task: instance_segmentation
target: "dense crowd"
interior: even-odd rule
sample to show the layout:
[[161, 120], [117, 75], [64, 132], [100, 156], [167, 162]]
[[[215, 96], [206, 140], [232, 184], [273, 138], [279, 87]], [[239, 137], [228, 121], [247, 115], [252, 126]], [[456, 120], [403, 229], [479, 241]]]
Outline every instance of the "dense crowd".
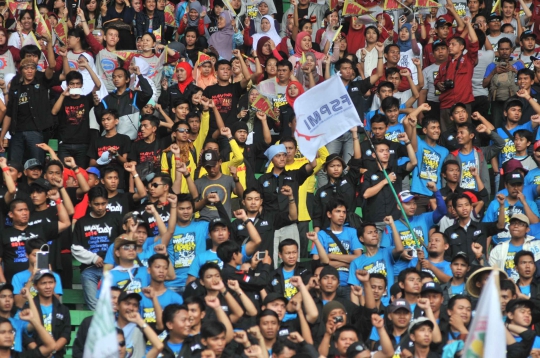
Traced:
[[[499, 357], [540, 358], [540, 239], [540, 25], [539, 0], [338, 1], [282, 0], [103, 0], [42, 0], [31, 2], [8, 1], [0, 10], [0, 153], [3, 182], [0, 191], [0, 357], [82, 357], [94, 316], [84, 319], [73, 337], [70, 310], [62, 301], [63, 289], [77, 288], [72, 274], [79, 269], [86, 310], [96, 310], [106, 272], [112, 279], [111, 295], [120, 357], [251, 357], [421, 358], [461, 357], [482, 289], [491, 273], [499, 271], [500, 301], [507, 349]], [[320, 148], [314, 161], [306, 158], [297, 142], [296, 98], [338, 75], [362, 122]]]

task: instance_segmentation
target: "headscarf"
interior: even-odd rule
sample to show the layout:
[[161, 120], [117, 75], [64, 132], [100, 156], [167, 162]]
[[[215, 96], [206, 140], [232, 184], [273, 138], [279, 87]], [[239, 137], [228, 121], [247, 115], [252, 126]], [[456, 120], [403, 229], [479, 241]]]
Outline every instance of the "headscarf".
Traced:
[[268, 167], [272, 161], [272, 160], [277, 154], [282, 153], [287, 153], [287, 150], [284, 144], [277, 144], [269, 147], [264, 153], [265, 156], [269, 159], [266, 165], [266, 167]]
[[182, 68], [186, 71], [187, 75], [186, 79], [182, 82], [178, 81], [178, 86], [182, 94], [183, 93], [184, 93], [188, 85], [192, 83], [193, 82], [192, 71], [193, 71], [191, 65], [185, 62], [179, 62], [176, 67], [176, 69], [181, 68]]
[[[188, 26], [193, 27], [198, 27], [201, 12], [203, 11], [203, 7], [202, 6], [198, 1], [195, 1], [188, 4], [187, 18]], [[189, 15], [189, 11], [193, 9], [193, 10], [197, 11], [199, 17], [192, 21]], [[206, 15], [204, 17], [204, 23], [205, 25], [211, 23], [211, 22], [210, 18]], [[208, 39], [209, 34], [206, 25], [205, 28], [205, 35]]]
[[[157, 89], [154, 81], [149, 77], [151, 73], [151, 69], [150, 65], [143, 57], [135, 56], [133, 60], [135, 66], [139, 67], [140, 74], [147, 80], [151, 87], [153, 92], [152, 99], [157, 100], [158, 96]], [[134, 90], [138, 87], [139, 83], [139, 79], [136, 74], [132, 74], [131, 78], [132, 77], [130, 89]]]
[[[285, 93], [288, 104], [293, 108], [294, 108], [294, 103], [297, 98], [302, 94], [304, 93], [304, 89], [302, 85], [297, 81], [290, 81], [286, 89]], [[298, 96], [294, 97], [294, 98], [289, 95], [289, 87], [293, 84], [297, 86], [298, 90], [299, 91]]]
[[[359, 29], [354, 29], [352, 23], [347, 34], [347, 53], [356, 53], [359, 48], [364, 48], [366, 44], [365, 35], [365, 26], [363, 26]], [[350, 20], [354, 22], [354, 19]]]
[[273, 54], [267, 55], [265, 55], [262, 50], [264, 46], [270, 39], [268, 36], [263, 36], [259, 38], [256, 48], [255, 46], [253, 47], [257, 49], [256, 50], [256, 53], [262, 66], [266, 66], [265, 65], [267, 61], [272, 55]]
[[319, 83], [320, 79], [320, 75], [317, 70], [318, 70], [317, 63], [317, 59], [314, 53], [312, 52], [306, 52], [305, 57], [306, 55], [306, 60], [308, 57], [312, 57], [315, 65], [311, 71], [314, 79], [315, 84]]
[[275, 24], [274, 20], [271, 16], [267, 15], [266, 15], [262, 17], [261, 22], [263, 18], [268, 20], [270, 24], [270, 28], [267, 32], [263, 32], [257, 33], [252, 36], [253, 40], [253, 49], [257, 49], [257, 47], [259, 40], [263, 37], [268, 37], [273, 40], [276, 45], [276, 46], [281, 42], [281, 38], [277, 32], [275, 28]]
[[9, 38], [7, 30], [3, 27], [0, 27], [0, 31], [4, 33], [5, 39], [6, 39], [4, 44], [2, 45], [0, 45], [0, 55], [2, 55], [6, 53], [9, 49], [8, 48], [8, 40]]
[[[301, 58], [304, 51], [302, 48], [301, 45], [302, 39], [305, 37], [309, 37], [311, 42], [311, 36], [308, 32], [304, 31], [298, 34], [296, 38], [295, 47], [295, 55], [297, 58]], [[320, 59], [324, 58], [324, 54], [320, 53], [317, 52], [312, 49], [310, 49], [305, 51], [306, 52], [310, 52], [314, 53], [318, 61], [319, 58]]]
[[[258, 2], [256, 6], [258, 7], [262, 3], [263, 3], [267, 4], [268, 8], [268, 14], [276, 14], [277, 10], [272, 0], [262, 0]], [[261, 31], [260, 26], [262, 18], [262, 16], [258, 11], [257, 17], [254, 18], [255, 31], [256, 33], [260, 33]]]
[[211, 74], [205, 78], [201, 73], [200, 67], [203, 63], [207, 62], [211, 62], [209, 61], [205, 61], [201, 63], [197, 62], [194, 67], [195, 71], [195, 79], [196, 85], [204, 90], [207, 87], [213, 85], [217, 83], [217, 78], [216, 78], [214, 66], [211, 66]]
[[412, 48], [412, 35], [411, 37], [412, 29], [412, 25], [409, 23], [405, 23], [400, 29], [400, 33], [402, 29], [406, 28], [409, 34], [409, 39], [405, 41], [401, 41], [401, 39], [399, 39], [399, 34], [397, 44], [400, 48], [400, 52], [406, 52]]
[[214, 47], [218, 52], [219, 56], [230, 61], [232, 57], [233, 41], [234, 30], [231, 24], [232, 19], [229, 11], [223, 11], [219, 16], [224, 18], [226, 23], [224, 27], [211, 35], [207, 45]]

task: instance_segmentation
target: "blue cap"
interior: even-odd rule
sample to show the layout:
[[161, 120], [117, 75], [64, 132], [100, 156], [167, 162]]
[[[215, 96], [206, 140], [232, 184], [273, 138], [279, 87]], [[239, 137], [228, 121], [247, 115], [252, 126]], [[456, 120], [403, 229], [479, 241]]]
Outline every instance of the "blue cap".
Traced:
[[273, 145], [271, 146], [265, 151], [264, 155], [268, 158], [268, 163], [266, 164], [267, 168], [270, 164], [274, 156], [280, 153], [288, 153], [284, 144], [279, 144], [277, 145]]
[[96, 176], [97, 176], [98, 179], [100, 179], [101, 174], [99, 169], [95, 167], [90, 167], [86, 169], [86, 171], [88, 174], [92, 174]]

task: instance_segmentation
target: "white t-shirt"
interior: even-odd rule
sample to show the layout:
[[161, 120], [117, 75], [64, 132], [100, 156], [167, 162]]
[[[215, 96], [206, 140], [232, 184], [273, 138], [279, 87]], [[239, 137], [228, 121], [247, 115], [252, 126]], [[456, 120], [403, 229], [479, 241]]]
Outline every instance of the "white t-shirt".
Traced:
[[478, 62], [474, 70], [472, 80], [473, 96], [488, 96], [489, 88], [483, 88], [482, 84], [487, 66], [494, 61], [494, 51], [478, 50]]

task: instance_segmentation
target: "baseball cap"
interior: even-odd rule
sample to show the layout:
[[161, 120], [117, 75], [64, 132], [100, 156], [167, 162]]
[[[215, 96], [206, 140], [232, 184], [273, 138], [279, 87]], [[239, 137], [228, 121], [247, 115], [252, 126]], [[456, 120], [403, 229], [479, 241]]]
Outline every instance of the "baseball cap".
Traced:
[[503, 173], [506, 174], [514, 172], [519, 170], [524, 172], [525, 174], [529, 171], [523, 167], [522, 162], [514, 158], [512, 158], [502, 164]]
[[435, 24], [435, 28], [437, 28], [442, 27], [448, 25], [448, 26], [452, 26], [452, 23], [448, 21], [445, 17], [441, 16], [436, 20]]
[[392, 313], [398, 310], [399, 309], [405, 309], [409, 312], [412, 312], [409, 303], [404, 299], [397, 299], [388, 306], [387, 309], [388, 313]]
[[99, 169], [95, 167], [88, 167], [86, 170], [88, 174], [92, 174], [96, 176], [99, 180], [101, 177], [101, 173]]
[[524, 182], [524, 178], [522, 174], [516, 171], [515, 171], [505, 175], [504, 179], [506, 184], [523, 184]]
[[285, 304], [286, 306], [288, 303], [288, 299], [278, 293], [273, 292], [268, 294], [267, 295], [263, 301], [263, 305], [268, 305], [268, 304], [277, 300], [282, 300]]
[[534, 302], [533, 302], [528, 299], [523, 299], [517, 298], [519, 299], [513, 299], [508, 302], [506, 306], [506, 312], [512, 312], [520, 306], [525, 306], [531, 309], [531, 312], [535, 307], [535, 306]]
[[539, 140], [537, 141], [536, 141], [533, 147], [533, 150], [536, 151], [540, 146], [540, 140]]
[[461, 251], [452, 256], [451, 263], [455, 261], [456, 259], [460, 258], [464, 259], [466, 263], [469, 263], [468, 255], [465, 252]]
[[120, 295], [119, 294], [118, 303], [119, 303], [130, 298], [135, 298], [139, 303], [142, 299], [142, 298], [138, 293], [132, 292], [122, 291]]
[[528, 217], [524, 214], [520, 213], [516, 214], [514, 214], [510, 217], [510, 221], [514, 220], [518, 220], [525, 223], [529, 226], [530, 226], [530, 221]]
[[41, 270], [35, 274], [33, 281], [35, 283], [39, 282], [40, 279], [46, 276], [50, 276], [54, 278], [56, 280], [52, 271], [47, 269], [42, 269], [44, 270]]
[[471, 201], [471, 203], [475, 203], [479, 201], [478, 200], [477, 196], [473, 193], [469, 191], [464, 191], [463, 194], [469, 197]]
[[354, 358], [358, 354], [365, 351], [369, 351], [369, 348], [367, 347], [365, 343], [359, 341], [352, 344], [347, 348], [346, 354], [347, 358]]
[[33, 158], [28, 160], [27, 160], [24, 165], [24, 170], [30, 169], [38, 167], [42, 169], [43, 169], [43, 165], [41, 163], [38, 159]]
[[420, 327], [424, 325], [429, 325], [433, 330], [434, 326], [433, 322], [426, 317], [422, 316], [417, 318], [412, 321], [411, 322], [409, 326], [408, 333], [411, 334], [415, 330]]
[[225, 221], [220, 218], [214, 218], [216, 219], [212, 219], [209, 224], [209, 231], [211, 231], [218, 225], [224, 226], [227, 227], [227, 225]]
[[108, 151], [104, 151], [100, 157], [96, 161], [98, 165], [106, 165], [110, 163], [112, 159], [111, 157], [110, 159], [110, 152]]
[[219, 161], [219, 155], [217, 151], [208, 149], [210, 150], [207, 150], [203, 151], [202, 156], [202, 165], [203, 167], [210, 166], [215, 166]]
[[498, 14], [494, 12], [490, 14], [488, 18], [488, 22], [490, 22], [497, 19], [500, 20], [498, 21], [502, 20], [502, 16], [501, 16]]
[[447, 43], [443, 40], [438, 39], [432, 43], [432, 51], [434, 52], [436, 49], [437, 48], [442, 46], [447, 47]]
[[433, 282], [426, 282], [423, 286], [421, 290], [421, 293], [434, 292], [442, 294], [443, 292], [441, 287], [440, 284]]
[[32, 182], [31, 186], [38, 186], [42, 188], [46, 191], [48, 191], [52, 189], [52, 187], [49, 181], [43, 178], [38, 178], [33, 182]]
[[20, 163], [16, 161], [11, 160], [7, 162], [7, 166], [15, 169], [20, 173], [24, 171], [23, 165]]
[[333, 154], [328, 155], [324, 164], [324, 168], [326, 168], [328, 164], [335, 160], [339, 160], [342, 164], [344, 169], [346, 166], [346, 164], [343, 158], [338, 154], [333, 153]]
[[527, 30], [521, 33], [520, 40], [522, 40], [529, 37], [533, 37], [535, 40], [537, 37], [536, 33], [535, 35], [531, 30]]
[[409, 190], [405, 190], [407, 191], [403, 191], [398, 194], [399, 200], [403, 203], [407, 203], [411, 201], [416, 199], [416, 196], [412, 194]]
[[523, 104], [520, 99], [516, 98], [510, 98], [505, 102], [504, 106], [504, 110], [507, 111], [508, 111], [509, 108], [517, 106], [521, 108], [523, 107]]

